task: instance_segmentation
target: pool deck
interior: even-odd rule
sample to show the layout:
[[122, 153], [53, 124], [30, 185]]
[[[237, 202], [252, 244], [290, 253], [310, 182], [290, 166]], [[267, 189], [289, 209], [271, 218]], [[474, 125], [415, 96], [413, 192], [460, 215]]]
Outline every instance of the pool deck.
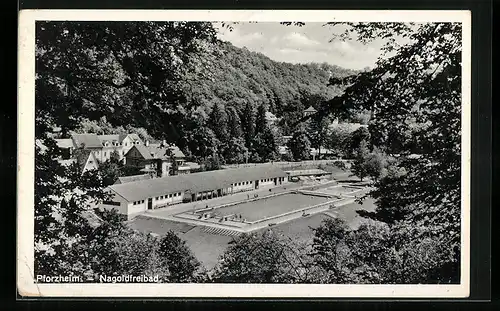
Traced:
[[214, 221], [201, 220], [185, 217], [179, 217], [176, 215], [161, 215], [145, 214], [141, 217], [149, 217], [174, 222], [182, 222], [190, 225], [197, 226], [209, 227], [228, 230], [240, 233], [247, 233], [266, 228], [303, 217], [304, 210], [306, 210], [308, 215], [311, 215], [330, 210], [330, 204], [334, 204], [336, 208], [354, 203], [355, 199], [348, 198], [341, 201], [337, 200], [332, 200], [306, 208], [299, 209], [279, 215], [269, 217], [266, 219], [249, 224], [247, 223], [228, 221], [221, 223]]

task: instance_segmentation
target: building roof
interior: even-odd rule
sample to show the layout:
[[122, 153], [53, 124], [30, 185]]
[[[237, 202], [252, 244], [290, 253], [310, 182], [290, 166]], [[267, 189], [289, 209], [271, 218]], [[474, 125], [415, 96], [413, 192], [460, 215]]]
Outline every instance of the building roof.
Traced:
[[327, 154], [335, 154], [335, 152], [334, 150], [322, 147], [320, 148], [322, 149], [311, 148], [311, 154], [314, 155], [318, 155], [319, 153], [319, 152], [324, 155]]
[[346, 130], [351, 131], [351, 132], [356, 130], [361, 127], [368, 127], [368, 125], [366, 125], [358, 123], [343, 122], [341, 123], [331, 123], [329, 126], [329, 128], [343, 128]]
[[287, 154], [289, 151], [287, 146], [278, 146], [279, 155], [280, 154]]
[[135, 142], [135, 141], [139, 141], [142, 142], [141, 138], [137, 135], [139, 134], [132, 133], [130, 134], [128, 134], [128, 136], [131, 140]]
[[168, 148], [172, 148], [173, 153], [176, 158], [184, 158], [185, 156], [179, 148], [175, 146], [165, 147], [160, 144], [151, 144], [147, 146], [143, 145], [135, 145], [131, 148], [129, 152], [135, 148], [136, 148], [143, 158], [147, 160], [150, 159], [158, 159], [167, 160], [170, 158], [166, 154]]
[[66, 139], [55, 139], [56, 143], [58, 147], [63, 149], [70, 148], [74, 147], [73, 142], [73, 140], [69, 138], [64, 138]]
[[80, 170], [81, 171], [83, 172], [87, 163], [89, 157], [94, 157], [92, 151], [84, 149], [76, 149], [74, 155], [75, 153], [76, 163], [77, 163]]
[[102, 144], [97, 134], [72, 134], [72, 137], [74, 144], [77, 148], [81, 146], [83, 144], [85, 148], [102, 148]]
[[66, 159], [64, 160], [58, 160], [59, 164], [63, 166], [68, 166], [76, 162], [76, 159]]
[[317, 110], [313, 107], [311, 106], [304, 111], [305, 112], [317, 112]]
[[166, 155], [167, 151], [167, 148], [171, 148], [175, 158], [184, 158], [185, 156], [183, 152], [176, 146], [172, 146], [166, 147], [167, 146], [162, 146], [162, 144], [149, 144], [149, 145], [145, 147], [149, 150], [151, 156], [156, 159], [168, 159], [170, 158]]
[[115, 184], [121, 184], [125, 183], [151, 179], [151, 176], [148, 174], [141, 174], [143, 175], [138, 175], [126, 176], [118, 177], [117, 182], [116, 180]]
[[114, 134], [110, 134], [112, 135], [98, 135], [98, 139], [102, 142], [100, 143], [103, 144], [106, 142], [112, 142], [121, 143], [124, 137], [126, 137], [126, 135]]
[[95, 212], [91, 210], [84, 210], [80, 212], [80, 214], [83, 218], [87, 220], [88, 224], [93, 228], [95, 228], [99, 227], [102, 223], [103, 222], [101, 218], [95, 214]]
[[286, 177], [286, 173], [275, 165], [261, 165], [257, 166], [228, 169], [172, 176], [113, 185], [108, 188], [121, 196], [130, 202], [141, 200], [171, 193], [188, 191], [195, 192], [200, 192], [213, 190], [228, 187], [231, 183], [277, 177]]
[[148, 160], [149, 159], [153, 159], [152, 155], [151, 155], [150, 151], [146, 146], [142, 145], [134, 145], [127, 153], [127, 154], [131, 152], [135, 148], [140, 153], [143, 158], [144, 159]]

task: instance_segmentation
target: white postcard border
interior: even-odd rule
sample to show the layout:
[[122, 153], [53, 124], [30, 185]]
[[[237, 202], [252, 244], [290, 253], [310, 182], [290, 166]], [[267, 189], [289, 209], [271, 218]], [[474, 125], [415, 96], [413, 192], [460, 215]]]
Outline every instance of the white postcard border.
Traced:
[[[349, 298], [451, 298], [468, 297], [470, 280], [470, 151], [471, 73], [471, 11], [398, 11], [394, 10], [378, 11], [353, 10], [349, 11], [287, 10], [268, 10], [262, 11], [232, 10], [24, 10], [19, 13], [18, 88], [18, 158], [17, 169], [18, 173], [17, 256], [17, 284], [20, 295], [33, 297], [217, 297], [322, 298], [344, 297]], [[310, 22], [343, 21], [361, 21], [450, 22], [461, 22], [463, 26], [462, 107], [462, 156], [461, 281], [460, 285], [382, 285], [278, 284], [81, 284], [38, 284], [34, 282], [34, 153], [35, 52], [35, 24], [36, 20], [95, 21], [157, 21], [178, 20], [201, 21], [259, 21], [264, 22], [295, 21]]]

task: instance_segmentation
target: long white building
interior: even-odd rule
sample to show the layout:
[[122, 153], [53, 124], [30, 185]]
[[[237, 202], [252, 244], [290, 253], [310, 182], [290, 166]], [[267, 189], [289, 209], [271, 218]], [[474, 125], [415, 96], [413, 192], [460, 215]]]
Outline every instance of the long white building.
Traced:
[[106, 190], [112, 195], [112, 199], [101, 204], [100, 209], [115, 209], [121, 214], [130, 219], [148, 210], [166, 207], [178, 203], [202, 200], [228, 195], [235, 193], [257, 189], [275, 187], [287, 183], [287, 174], [278, 167], [270, 165], [217, 170], [183, 175], [169, 176], [161, 178], [142, 180], [109, 186]]

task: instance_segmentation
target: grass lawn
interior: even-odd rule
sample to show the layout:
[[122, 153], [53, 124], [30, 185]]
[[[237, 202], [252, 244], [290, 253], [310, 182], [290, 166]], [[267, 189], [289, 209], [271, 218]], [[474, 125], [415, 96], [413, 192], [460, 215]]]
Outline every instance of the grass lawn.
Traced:
[[335, 195], [348, 193], [353, 192], [358, 190], [358, 189], [342, 187], [338, 187], [330, 187], [322, 189], [318, 189], [317, 191], [324, 193], [334, 194]]
[[301, 218], [288, 222], [277, 225], [271, 229], [277, 233], [282, 234], [296, 242], [301, 243], [311, 243], [314, 235], [312, 228], [316, 228], [320, 226], [323, 220], [330, 217], [322, 213], [318, 213], [307, 217]]
[[223, 215], [241, 214], [243, 218], [250, 221], [254, 221], [268, 217], [273, 216], [307, 207], [313, 205], [328, 201], [329, 199], [327, 198], [312, 196], [297, 194], [286, 194], [265, 199], [261, 199], [256, 201], [243, 203], [228, 207], [218, 209], [215, 211]]
[[227, 248], [230, 241], [233, 240], [233, 237], [227, 236], [216, 235], [205, 232], [202, 227], [199, 226], [180, 236], [181, 239], [185, 240], [190, 249], [191, 249], [195, 256], [202, 264], [207, 269], [212, 269], [216, 264], [219, 258]]
[[[316, 228], [320, 226], [323, 220], [331, 217], [321, 213], [315, 214], [308, 217], [299, 218], [292, 221], [277, 225], [272, 229], [300, 243], [311, 243], [314, 235], [312, 228]], [[361, 209], [369, 211], [374, 211], [375, 209], [374, 200], [370, 198], [365, 200], [362, 205], [355, 203], [349, 204], [330, 210], [348, 224], [351, 229], [356, 229], [362, 222], [367, 220], [357, 214], [356, 211]]]
[[362, 202], [364, 204], [353, 203], [338, 207], [332, 210], [336, 212], [340, 218], [344, 220], [352, 229], [355, 229], [364, 221], [367, 219], [362, 217], [357, 214], [356, 210], [364, 210], [374, 212], [376, 207], [374, 203], [374, 199], [368, 198]]
[[170, 230], [182, 234], [194, 228], [196, 226], [185, 223], [171, 221], [163, 219], [158, 219], [142, 216], [138, 216], [128, 223], [128, 226], [136, 230], [143, 232], [150, 232], [162, 235], [166, 233]]

